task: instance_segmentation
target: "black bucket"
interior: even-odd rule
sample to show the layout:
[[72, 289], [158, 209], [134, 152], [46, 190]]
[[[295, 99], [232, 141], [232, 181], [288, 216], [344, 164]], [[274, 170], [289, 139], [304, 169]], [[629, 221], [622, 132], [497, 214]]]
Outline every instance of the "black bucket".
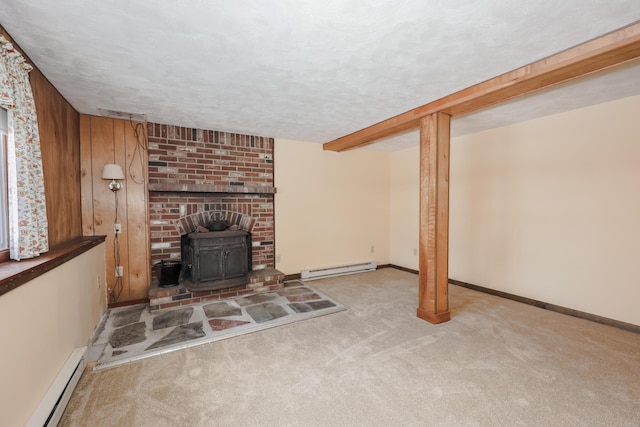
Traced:
[[159, 287], [171, 287], [177, 285], [179, 281], [182, 266], [181, 262], [161, 261], [159, 271]]

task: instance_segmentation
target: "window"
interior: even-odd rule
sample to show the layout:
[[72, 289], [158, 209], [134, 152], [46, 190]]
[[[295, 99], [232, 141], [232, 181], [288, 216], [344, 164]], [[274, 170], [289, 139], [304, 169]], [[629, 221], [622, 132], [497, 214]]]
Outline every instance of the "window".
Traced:
[[7, 178], [7, 159], [8, 123], [7, 110], [0, 107], [0, 262], [9, 260], [9, 240], [8, 217], [8, 201]]

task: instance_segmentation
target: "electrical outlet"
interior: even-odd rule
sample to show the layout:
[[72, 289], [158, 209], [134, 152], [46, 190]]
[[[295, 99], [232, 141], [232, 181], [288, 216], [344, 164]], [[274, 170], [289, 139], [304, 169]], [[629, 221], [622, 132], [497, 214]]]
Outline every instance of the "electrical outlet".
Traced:
[[276, 257], [276, 263], [280, 263], [281, 262], [281, 258], [280, 254], [277, 254]]
[[415, 248], [413, 250], [413, 255], [416, 256], [418, 255], [418, 250], [419, 249]]
[[122, 228], [121, 224], [117, 223], [115, 224], [114, 225], [114, 233], [116, 234], [120, 234], [122, 232]]
[[122, 266], [116, 266], [116, 277], [122, 277], [124, 272], [124, 267]]
[[101, 280], [100, 276], [97, 276], [97, 288], [99, 289], [101, 286]]
[[373, 245], [371, 245], [370, 250], [371, 253], [374, 253], [375, 251], [375, 246]]

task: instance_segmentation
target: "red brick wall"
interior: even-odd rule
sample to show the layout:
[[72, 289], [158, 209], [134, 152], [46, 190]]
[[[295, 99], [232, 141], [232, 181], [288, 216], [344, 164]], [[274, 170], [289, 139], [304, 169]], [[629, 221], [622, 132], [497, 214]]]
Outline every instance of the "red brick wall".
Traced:
[[161, 260], [180, 259], [181, 218], [188, 217], [200, 212], [205, 216], [214, 212], [234, 212], [239, 217], [251, 217], [252, 249], [253, 268], [274, 267], [274, 211], [272, 194], [244, 194], [245, 188], [273, 188], [273, 139], [269, 138], [182, 127], [160, 124], [148, 123], [149, 185], [154, 188], [166, 184], [213, 185], [225, 186], [233, 193], [213, 193], [150, 191], [149, 204], [152, 264]]

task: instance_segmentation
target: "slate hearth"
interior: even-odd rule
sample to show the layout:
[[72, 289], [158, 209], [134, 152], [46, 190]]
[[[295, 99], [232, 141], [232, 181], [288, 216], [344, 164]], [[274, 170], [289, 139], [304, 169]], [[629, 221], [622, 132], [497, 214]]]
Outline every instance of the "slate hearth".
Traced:
[[218, 301], [204, 302], [187, 306], [159, 310], [152, 312], [146, 304], [130, 307], [117, 308], [108, 310], [103, 323], [94, 336], [89, 352], [91, 361], [97, 361], [94, 370], [110, 367], [164, 353], [260, 330], [282, 325], [344, 310], [343, 305], [300, 281], [292, 281], [281, 285], [279, 290], [233, 297]]
[[239, 296], [282, 289], [284, 281], [285, 275], [276, 269], [271, 268], [249, 271], [248, 284], [246, 285], [208, 291], [191, 291], [184, 286], [184, 282], [173, 287], [167, 288], [162, 288], [158, 286], [158, 281], [154, 278], [153, 282], [149, 290], [150, 310], [155, 311], [161, 309], [188, 305], [208, 301], [212, 301]]

